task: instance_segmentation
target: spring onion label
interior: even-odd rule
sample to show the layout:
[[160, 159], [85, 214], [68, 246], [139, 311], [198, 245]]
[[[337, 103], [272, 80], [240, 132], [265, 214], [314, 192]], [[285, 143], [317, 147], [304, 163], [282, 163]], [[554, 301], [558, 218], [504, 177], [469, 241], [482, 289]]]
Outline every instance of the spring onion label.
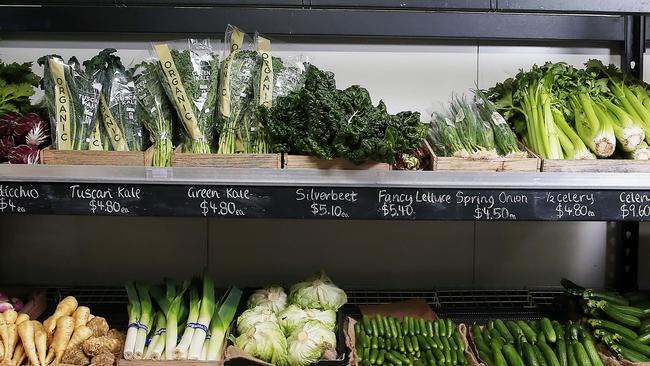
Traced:
[[101, 95], [100, 100], [100, 107], [104, 123], [113, 147], [117, 151], [128, 151], [128, 147], [125, 140], [124, 136], [120, 128], [116, 122], [113, 116], [103, 95]]
[[222, 70], [221, 79], [222, 81], [220, 95], [220, 114], [224, 117], [230, 117], [230, 79], [232, 60], [241, 48], [243, 43], [244, 33], [237, 28], [234, 28], [230, 38], [230, 53], [224, 62], [224, 66]]
[[89, 150], [95, 151], [99, 151], [103, 150], [100, 125], [98, 121], [95, 122], [95, 127], [92, 132], [90, 137], [90, 141]]
[[193, 140], [200, 140], [204, 138], [198, 126], [198, 121], [193, 111], [190, 99], [188, 97], [184, 87], [181, 82], [179, 73], [174, 62], [168, 45], [163, 44], [153, 46], [159, 58], [164, 73], [172, 90], [174, 101], [188, 131]]
[[52, 58], [49, 61], [51, 72], [56, 85], [55, 90], [56, 116], [56, 134], [57, 148], [61, 150], [71, 150], [72, 147], [70, 135], [70, 124], [71, 114], [70, 95], [67, 84], [65, 80], [64, 68], [63, 65]]
[[258, 47], [262, 60], [262, 74], [260, 80], [260, 95], [259, 104], [268, 108], [272, 108], [272, 97], [274, 81], [271, 48], [271, 44], [269, 40], [260, 36], [258, 39]]

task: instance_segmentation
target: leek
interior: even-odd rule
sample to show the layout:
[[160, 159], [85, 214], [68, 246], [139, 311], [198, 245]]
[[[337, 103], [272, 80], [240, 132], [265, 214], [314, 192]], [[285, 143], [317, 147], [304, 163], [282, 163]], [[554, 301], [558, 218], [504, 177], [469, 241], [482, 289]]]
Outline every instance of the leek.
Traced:
[[138, 294], [140, 301], [141, 313], [137, 335], [134, 352], [133, 353], [133, 359], [142, 359], [144, 354], [144, 349], [148, 332], [152, 326], [153, 320], [153, 309], [149, 293], [150, 285], [142, 283], [136, 284]]
[[147, 351], [144, 356], [144, 359], [148, 359], [159, 360], [164, 350], [165, 341], [166, 325], [166, 320], [165, 316], [163, 312], [159, 311], [156, 315], [155, 320], [154, 332], [148, 347]]
[[190, 290], [190, 305], [186, 328], [179, 343], [175, 348], [173, 354], [175, 360], [186, 360], [188, 351], [195, 331], [195, 325], [198, 320], [201, 302], [198, 292], [197, 286], [192, 286]]
[[215, 308], [214, 284], [209, 274], [206, 269], [203, 276], [203, 290], [199, 315], [192, 337], [187, 359], [192, 360], [199, 360], [201, 357], [202, 348], [207, 335], [210, 324]]
[[219, 309], [215, 311], [210, 325], [210, 332], [211, 336], [208, 345], [206, 359], [209, 361], [214, 361], [218, 360], [222, 351], [225, 336], [233, 320], [243, 292], [238, 287], [231, 287], [225, 296], [223, 301], [220, 302]]
[[133, 359], [133, 357], [136, 341], [138, 330], [141, 311], [140, 301], [139, 300], [137, 291], [133, 282], [127, 282], [126, 289], [129, 302], [128, 308], [129, 318], [129, 323], [125, 343], [123, 355], [125, 359], [129, 360]]
[[165, 355], [164, 359], [169, 360], [174, 360], [174, 351], [176, 347], [178, 339], [178, 333], [179, 313], [181, 309], [181, 305], [183, 300], [183, 295], [189, 286], [189, 282], [187, 281], [182, 285], [180, 290], [170, 303], [169, 309], [166, 315], [167, 324], [166, 329]]

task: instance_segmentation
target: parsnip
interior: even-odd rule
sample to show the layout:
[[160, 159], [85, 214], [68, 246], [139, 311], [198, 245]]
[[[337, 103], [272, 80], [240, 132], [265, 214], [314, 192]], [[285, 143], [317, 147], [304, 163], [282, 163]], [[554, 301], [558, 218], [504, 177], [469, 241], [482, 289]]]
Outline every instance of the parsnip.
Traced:
[[1, 364], [4, 360], [4, 344], [0, 338], [0, 362]]
[[4, 354], [14, 354], [15, 349], [17, 348], [18, 338], [17, 328], [16, 324], [12, 323], [6, 325], [7, 333], [7, 340], [6, 353]]
[[61, 301], [58, 305], [54, 313], [43, 323], [45, 330], [49, 333], [53, 333], [57, 325], [58, 320], [62, 317], [71, 316], [78, 307], [78, 303], [76, 299], [72, 296], [68, 296]]
[[2, 340], [3, 348], [3, 356], [0, 363], [10, 363], [13, 355], [8, 353], [8, 332], [6, 324], [6, 320], [3, 313], [0, 313], [0, 339]]
[[25, 321], [31, 320], [30, 319], [29, 315], [24, 313], [20, 313], [16, 319], [15, 323], [18, 325]]
[[85, 326], [87, 323], [89, 319], [90, 315], [90, 310], [88, 307], [84, 306], [79, 306], [72, 315], [75, 321], [75, 329], [81, 326]]
[[63, 316], [58, 318], [55, 326], [56, 330], [52, 343], [48, 351], [48, 355], [46, 357], [46, 362], [51, 359], [53, 359], [55, 364], [61, 363], [60, 362], [66, 347], [72, 335], [74, 328], [74, 319], [70, 316]]
[[10, 309], [6, 311], [3, 314], [8, 325], [9, 324], [15, 324], [18, 316], [18, 314], [14, 309]]
[[22, 344], [19, 344], [16, 348], [14, 354], [13, 352], [13, 356], [9, 362], [12, 365], [16, 366], [20, 366], [25, 358], [26, 356]]
[[93, 335], [93, 331], [88, 327], [83, 325], [76, 328], [71, 338], [66, 347], [66, 351], [68, 349], [74, 348], [79, 345], [83, 342], [88, 339]]
[[18, 333], [20, 337], [21, 343], [23, 347], [31, 365], [34, 366], [40, 366], [35, 344], [34, 333], [34, 325], [33, 321], [23, 321], [21, 324], [17, 325]]
[[48, 346], [47, 345], [47, 334], [42, 324], [38, 322], [35, 322], [35, 335], [34, 335], [37, 354], [39, 362], [42, 366], [46, 366], [46, 358]]

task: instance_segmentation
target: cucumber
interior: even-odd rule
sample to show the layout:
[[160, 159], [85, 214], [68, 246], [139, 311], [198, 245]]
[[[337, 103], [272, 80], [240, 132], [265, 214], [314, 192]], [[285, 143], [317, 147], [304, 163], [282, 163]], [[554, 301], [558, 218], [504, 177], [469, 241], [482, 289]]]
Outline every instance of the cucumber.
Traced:
[[440, 329], [438, 321], [434, 320], [431, 322], [433, 323], [434, 331], [434, 335], [439, 337], [440, 335]]
[[408, 317], [406, 316], [404, 316], [400, 325], [401, 331], [402, 329], [401, 335], [404, 336], [408, 335], [409, 330], [408, 323]]
[[495, 328], [491, 330], [490, 331], [490, 335], [492, 339], [492, 340], [497, 339], [502, 339], [504, 342], [505, 344], [506, 340], [496, 328]]
[[560, 364], [560, 366], [568, 366], [568, 363], [567, 346], [566, 342], [563, 338], [559, 338], [559, 334], [558, 333], [557, 350], [558, 360]]
[[650, 344], [650, 331], [640, 335], [640, 336], [636, 338], [636, 342], [637, 341], [644, 344]]
[[384, 323], [380, 314], [376, 314], [374, 318], [372, 319], [375, 320], [377, 322], [378, 332], [379, 332], [379, 336], [384, 337], [386, 336], [386, 331], [384, 327]]
[[403, 338], [398, 338], [398, 348], [401, 353], [405, 353], [406, 351], [405, 343]]
[[358, 361], [359, 362], [363, 361], [364, 349], [363, 347], [360, 347], [356, 348], [356, 354]]
[[546, 318], [542, 318], [540, 322], [541, 327], [543, 331], [547, 341], [551, 343], [555, 343], [557, 339], [557, 336], [554, 329], [550, 319]]
[[363, 359], [365, 360], [369, 360], [370, 350], [369, 348], [365, 348], [364, 350]]
[[426, 321], [423, 319], [419, 319], [420, 327], [420, 334], [424, 336], [428, 336], [429, 335]]
[[589, 357], [583, 345], [579, 342], [575, 342], [573, 345], [574, 352], [577, 362], [579, 366], [590, 366], [591, 362]]
[[371, 366], [371, 363], [366, 359], [364, 359], [361, 363], [362, 366]]
[[396, 353], [394, 352], [389, 352], [385, 354], [385, 359], [394, 365], [398, 366], [402, 366], [403, 364], [400, 358], [399, 358], [394, 355]]
[[460, 334], [460, 332], [456, 331], [452, 333], [452, 340], [453, 338], [455, 342], [458, 347], [459, 350], [465, 351], [466, 349], [466, 344], [464, 340], [462, 338]]
[[419, 335], [421, 334], [420, 325], [419, 319], [414, 319], [414, 334], [412, 335]]
[[369, 317], [367, 315], [363, 315], [362, 318], [362, 323], [365, 330], [370, 336], [372, 329], [372, 328]]
[[524, 363], [521, 357], [513, 346], [509, 344], [508, 344], [503, 347], [503, 352], [508, 364], [508, 366], [524, 366]]
[[418, 361], [413, 362], [413, 366], [425, 366], [425, 364], [420, 360], [416, 360]]
[[446, 324], [447, 336], [450, 337], [457, 328], [456, 324], [455, 324], [451, 318], [449, 318], [446, 320]]
[[528, 324], [531, 329], [535, 332], [535, 334], [539, 333], [539, 329], [540, 330], [538, 325], [537, 322], [530, 320], [532, 321], [528, 321]]
[[579, 341], [579, 329], [576, 324], [571, 323], [568, 327], [569, 339], [576, 342]]
[[441, 349], [434, 349], [433, 352], [439, 364], [446, 362], [444, 354]]
[[479, 350], [479, 356], [480, 360], [487, 364], [487, 366], [494, 366], [495, 364], [491, 354], [488, 353], [482, 350]]
[[611, 303], [619, 305], [629, 305], [629, 301], [625, 298], [611, 293], [596, 292], [589, 289], [584, 291], [583, 298], [587, 300], [605, 300]]
[[539, 342], [538, 345], [541, 351], [548, 366], [560, 366], [560, 364], [555, 354], [549, 345], [544, 342]]
[[635, 332], [628, 328], [613, 322], [608, 321], [599, 319], [588, 319], [587, 322], [594, 328], [601, 328], [621, 335], [627, 337], [631, 339], [635, 339], [639, 336]]
[[650, 332], [650, 319], [644, 319], [639, 327], [638, 331], [641, 333], [645, 333]]
[[616, 337], [619, 344], [624, 347], [650, 357], [650, 346], [649, 346], [638, 341], [629, 339], [625, 337]]
[[595, 307], [599, 309], [610, 318], [616, 322], [622, 325], [632, 328], [638, 328], [641, 324], [639, 317], [625, 313], [620, 311], [615, 307], [609, 303], [605, 301], [600, 301], [596, 302], [590, 301], [588, 304], [589, 307]]
[[506, 343], [506, 342], [499, 338], [493, 338], [490, 344], [490, 345], [492, 349], [496, 347], [497, 348], [501, 350], [502, 348]]
[[408, 335], [415, 335], [415, 328], [414, 324], [415, 322], [413, 317], [408, 317]]
[[448, 336], [446, 328], [446, 324], [444, 320], [442, 319], [440, 319], [436, 322], [438, 322], [440, 331], [440, 337], [444, 337]]
[[503, 321], [499, 319], [495, 319], [495, 327], [501, 335], [501, 336], [505, 338], [508, 343], [514, 343], [514, 338]]
[[564, 329], [560, 324], [559, 322], [554, 320], [552, 323], [554, 329], [558, 340], [560, 339], [564, 339], [565, 337]]
[[622, 313], [634, 316], [638, 318], [643, 318], [648, 314], [645, 314], [644, 309], [632, 306], [628, 306], [612, 304], [609, 304], [609, 306], [618, 311]]
[[537, 360], [540, 366], [548, 366], [543, 354], [538, 345], [533, 345], [533, 350], [535, 354]]
[[372, 332], [372, 337], [376, 337], [375, 338], [379, 336], [379, 328], [377, 323], [376, 318], [374, 318], [370, 320]]
[[494, 363], [497, 366], [508, 366], [508, 365], [504, 356], [501, 351], [501, 349], [495, 346], [492, 346], [492, 351], [493, 355]]
[[411, 343], [413, 348], [415, 352], [419, 352], [420, 350], [419, 343], [417, 338], [419, 335], [417, 336], [413, 335], [415, 336], [411, 336]]
[[519, 327], [522, 331], [528, 342], [532, 343], [536, 343], [537, 339], [536, 332], [525, 322], [520, 320], [516, 321], [516, 322]]
[[409, 354], [413, 354], [414, 353], [414, 349], [412, 344], [411, 341], [411, 337], [405, 337], [404, 340], [405, 345], [406, 349]]
[[592, 366], [604, 366], [604, 365], [599, 355], [593, 340], [589, 334], [585, 332], [582, 342], [584, 348], [588, 355], [591, 362]]
[[539, 362], [537, 360], [533, 347], [530, 343], [526, 342], [522, 344], [524, 360], [525, 360], [527, 366], [539, 366]]
[[635, 362], [646, 362], [650, 361], [649, 358], [637, 352], [621, 346], [616, 344], [610, 344], [609, 346], [611, 350], [615, 352], [620, 358], [630, 361]]
[[537, 336], [537, 339], [538, 343], [546, 343], [546, 339], [545, 335], [543, 331], [540, 331]]
[[450, 357], [452, 365], [458, 365], [458, 356], [456, 351], [454, 350], [450, 350]]
[[431, 347], [429, 343], [424, 336], [420, 335], [421, 336], [417, 336], [418, 343], [420, 348], [421, 349], [426, 351], [431, 349]]
[[505, 323], [509, 331], [510, 331], [514, 338], [518, 340], [521, 337], [525, 337], [525, 336], [522, 329], [515, 322], [511, 320], [509, 320], [505, 322]]
[[488, 330], [490, 330], [494, 329], [494, 320], [490, 319], [490, 321], [489, 319], [486, 326]]
[[424, 355], [425, 355], [425, 358], [430, 366], [435, 366], [436, 364], [436, 360], [431, 350], [427, 350]]
[[441, 341], [443, 345], [443, 349], [446, 350], [451, 350], [451, 345], [450, 345], [447, 337], [443, 337], [442, 336]]
[[578, 366], [577, 360], [575, 356], [575, 353], [573, 349], [572, 343], [567, 343], [567, 357], [568, 365], [571, 366]]
[[390, 330], [391, 334], [391, 337], [389, 338], [397, 338], [400, 334], [399, 329], [398, 331], [397, 323], [393, 317], [387, 317], [388, 326]]
[[374, 349], [370, 352], [369, 361], [371, 364], [375, 364], [378, 354], [378, 350], [376, 349]]
[[429, 337], [425, 337], [424, 339], [429, 345], [431, 350], [432, 349], [438, 348], [438, 344], [434, 341], [434, 339]]
[[448, 348], [447, 347], [444, 351], [445, 357], [445, 364], [448, 365], [453, 365], [451, 355], [451, 350]]
[[444, 347], [444, 345], [441, 340], [440, 337], [436, 336], [434, 338], [433, 336], [433, 341], [437, 344], [438, 348], [442, 350]]
[[492, 337], [491, 337], [489, 329], [486, 327], [485, 326], [482, 332], [482, 333], [484, 340], [488, 343], [490, 342]]
[[376, 364], [379, 365], [383, 365], [384, 363], [386, 351], [385, 350], [381, 350], [378, 355], [376, 360]]
[[459, 349], [457, 352], [457, 354], [458, 360], [460, 365], [468, 365], [468, 361], [463, 351]]
[[403, 365], [411, 365], [412, 363], [412, 361], [407, 357], [403, 354], [399, 353], [393, 353], [394, 356], [401, 360]]
[[376, 337], [373, 337], [371, 340], [371, 347], [369, 348], [373, 349], [377, 349], [378, 347], [378, 339], [380, 338]]

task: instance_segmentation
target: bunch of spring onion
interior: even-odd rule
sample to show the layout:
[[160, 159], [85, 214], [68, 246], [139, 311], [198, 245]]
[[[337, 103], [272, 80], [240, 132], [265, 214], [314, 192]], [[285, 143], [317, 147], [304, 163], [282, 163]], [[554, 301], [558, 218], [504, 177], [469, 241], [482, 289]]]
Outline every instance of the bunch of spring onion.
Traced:
[[129, 298], [129, 326], [124, 349], [124, 359], [173, 360], [205, 360], [214, 361], [219, 359], [222, 353], [226, 333], [234, 317], [242, 293], [236, 286], [229, 289], [219, 303], [215, 303], [214, 283], [208, 273], [204, 273], [202, 280], [187, 281], [177, 284], [171, 280], [167, 280], [164, 286], [150, 286], [146, 284], [127, 284], [127, 294]]
[[[637, 159], [647, 159], [650, 153], [645, 141], [649, 129], [650, 114], [643, 104], [643, 96], [647, 97], [646, 90], [613, 66], [604, 67], [600, 61], [590, 60], [586, 69], [578, 69], [564, 63], [547, 63], [542, 66], [534, 65], [530, 71], [520, 71], [514, 78], [510, 78], [490, 89], [487, 93], [500, 112], [511, 122], [520, 137], [534, 152], [547, 159], [589, 159], [611, 157], [618, 149], [621, 156]], [[635, 97], [631, 103], [629, 97]]]
[[477, 93], [475, 102], [469, 102], [465, 97], [454, 95], [448, 109], [443, 112], [437, 112], [432, 115], [432, 119], [429, 125], [428, 140], [435, 152], [441, 156], [480, 159], [490, 159], [500, 156], [519, 157], [526, 156], [519, 148], [512, 132], [492, 104], [483, 93]]

